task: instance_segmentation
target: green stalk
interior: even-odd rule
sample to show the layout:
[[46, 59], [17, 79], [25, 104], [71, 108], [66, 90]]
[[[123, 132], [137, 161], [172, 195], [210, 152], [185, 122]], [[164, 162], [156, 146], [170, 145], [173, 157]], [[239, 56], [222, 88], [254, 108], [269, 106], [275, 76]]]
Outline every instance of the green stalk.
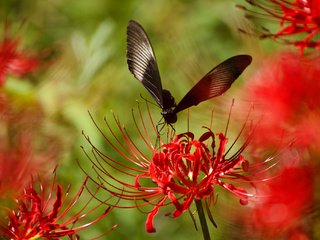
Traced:
[[206, 219], [203, 207], [201, 200], [196, 200], [195, 198], [195, 202], [197, 210], [198, 213], [201, 226], [203, 235], [203, 239], [206, 240], [211, 240], [210, 236]]

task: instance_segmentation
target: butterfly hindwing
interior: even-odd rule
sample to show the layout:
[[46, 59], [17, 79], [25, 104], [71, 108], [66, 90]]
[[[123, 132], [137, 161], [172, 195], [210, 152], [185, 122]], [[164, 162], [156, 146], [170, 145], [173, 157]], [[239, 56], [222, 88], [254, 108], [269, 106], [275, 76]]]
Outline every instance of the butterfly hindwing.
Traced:
[[127, 31], [127, 61], [128, 67], [130, 71], [144, 86], [150, 93], [162, 109], [163, 107], [162, 86], [159, 72], [155, 56], [150, 42], [146, 33], [140, 24], [132, 20], [130, 20], [128, 24]]
[[201, 102], [220, 95], [227, 91], [231, 86], [232, 84], [239, 76], [244, 70], [251, 62], [252, 60], [251, 56], [247, 55], [238, 55], [230, 58], [226, 60], [214, 68], [201, 79], [183, 98], [178, 104], [174, 110], [175, 114], [194, 105], [197, 105]]

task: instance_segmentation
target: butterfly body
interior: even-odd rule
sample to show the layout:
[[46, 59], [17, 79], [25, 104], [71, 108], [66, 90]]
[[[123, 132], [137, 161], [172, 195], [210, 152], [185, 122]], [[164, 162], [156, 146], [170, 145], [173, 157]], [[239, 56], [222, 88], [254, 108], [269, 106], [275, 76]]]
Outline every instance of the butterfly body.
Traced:
[[204, 76], [182, 99], [177, 105], [170, 91], [163, 89], [159, 72], [155, 56], [150, 42], [146, 33], [141, 25], [135, 21], [130, 20], [127, 29], [127, 63], [130, 71], [136, 79], [140, 81], [149, 92], [162, 110], [161, 114], [163, 117], [166, 124], [174, 124], [177, 120], [177, 113], [192, 106], [197, 105], [201, 102], [220, 95], [227, 91], [238, 77], [251, 62], [252, 60], [251, 56], [247, 55], [240, 55], [234, 56], [226, 60], [215, 67]]
[[162, 94], [163, 103], [161, 115], [162, 115], [166, 123], [171, 124], [175, 123], [177, 120], [177, 115], [174, 111], [174, 110], [176, 107], [176, 103], [174, 98], [170, 92], [169, 90], [163, 89]]

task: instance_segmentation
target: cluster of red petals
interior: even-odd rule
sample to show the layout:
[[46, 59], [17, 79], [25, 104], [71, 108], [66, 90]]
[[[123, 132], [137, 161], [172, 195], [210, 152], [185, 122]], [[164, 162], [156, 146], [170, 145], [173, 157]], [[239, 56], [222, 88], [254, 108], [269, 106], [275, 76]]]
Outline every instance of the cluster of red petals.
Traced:
[[38, 61], [38, 57], [29, 55], [25, 53], [18, 50], [19, 42], [17, 39], [13, 39], [5, 34], [4, 39], [0, 43], [0, 87], [4, 83], [6, 76], [9, 74], [19, 77], [30, 73], [35, 70], [38, 66], [39, 62]]
[[256, 185], [258, 193], [261, 197], [246, 213], [248, 219], [252, 228], [250, 234], [256, 236], [258, 240], [262, 237], [266, 239], [285, 237], [284, 239], [312, 239], [308, 237], [310, 230], [306, 229], [305, 215], [310, 213], [310, 207], [312, 206], [314, 197], [314, 167], [305, 165], [306, 166], [287, 166], [282, 169], [278, 177]]
[[[55, 160], [58, 153], [54, 138], [50, 138], [42, 134], [41, 129], [43, 118], [41, 113], [42, 111], [40, 107], [27, 105], [19, 106], [15, 105], [15, 101], [11, 100], [3, 94], [0, 93], [0, 127], [1, 125], [0, 137], [0, 199], [11, 198], [15, 198], [29, 183], [31, 174], [36, 172], [40, 174], [42, 172]], [[50, 148], [48, 144], [46, 144], [50, 142]], [[33, 127], [38, 125], [38, 128]]]
[[276, 56], [266, 57], [256, 75], [247, 83], [246, 98], [251, 100], [255, 105], [255, 112], [264, 115], [256, 130], [256, 140], [251, 144], [256, 144], [255, 147], [263, 146], [265, 148], [275, 146], [282, 142], [290, 141], [294, 139], [296, 147], [311, 147], [314, 149], [319, 149], [320, 143], [320, 108], [320, 100], [319, 96], [320, 88], [320, 83], [319, 79], [320, 73], [320, 57], [318, 56], [308, 58], [295, 53], [281, 53]]
[[[112, 155], [99, 150], [90, 140], [88, 136], [85, 136], [92, 148], [91, 154], [85, 152], [92, 165], [93, 172], [89, 173], [89, 169], [82, 169], [94, 182], [117, 199], [122, 199], [113, 207], [122, 208], [139, 208], [147, 213], [146, 232], [156, 232], [153, 221], [160, 208], [170, 205], [174, 207], [172, 217], [177, 217], [187, 210], [194, 200], [205, 200], [209, 205], [214, 200], [215, 186], [220, 186], [233, 194], [240, 199], [240, 203], [245, 204], [252, 195], [244, 189], [248, 186], [252, 187], [252, 182], [249, 177], [252, 173], [252, 168], [241, 154], [248, 145], [249, 140], [232, 154], [229, 153], [234, 144], [227, 148], [227, 138], [221, 133], [216, 135], [209, 129], [197, 140], [191, 132], [177, 135], [168, 143], [161, 143], [157, 149], [151, 143], [150, 132], [146, 122], [139, 108], [140, 118], [138, 122], [133, 114], [134, 123], [139, 135], [139, 141], [145, 144], [146, 151], [141, 149], [141, 144], [132, 138], [116, 117], [114, 118], [120, 134], [106, 120], [107, 128], [111, 134], [107, 134], [95, 124], [107, 142], [109, 146], [116, 150]], [[151, 156], [147, 156], [144, 152], [150, 152]], [[151, 123], [154, 124], [150, 115], [149, 115]], [[241, 184], [236, 187], [234, 183]], [[215, 142], [219, 143], [217, 147]]]
[[17, 200], [17, 210], [8, 210], [7, 222], [0, 222], [0, 237], [17, 240], [26, 239], [59, 239], [65, 236], [70, 238], [68, 239], [80, 239], [77, 232], [99, 221], [108, 213], [109, 209], [107, 211], [103, 211], [96, 219], [91, 222], [78, 226], [76, 224], [88, 216], [87, 215], [95, 211], [100, 208], [101, 204], [100, 202], [94, 209], [86, 210], [92, 198], [83, 203], [81, 208], [75, 213], [71, 213], [71, 210], [76, 204], [79, 201], [87, 180], [86, 180], [76, 195], [72, 199], [68, 199], [69, 191], [69, 186], [64, 197], [61, 185], [54, 182], [50, 191], [46, 193], [46, 187], [40, 183], [38, 190], [35, 186], [35, 183], [31, 183], [29, 187], [25, 188], [24, 192]]
[[320, 48], [319, 32], [320, 28], [320, 0], [245, 0], [249, 3], [260, 10], [259, 12], [252, 11], [245, 8], [249, 13], [249, 16], [254, 16], [271, 19], [278, 22], [280, 29], [277, 33], [271, 33], [268, 31], [259, 35], [263, 38], [270, 37], [277, 39], [282, 39], [286, 42], [294, 45], [300, 48], [302, 52], [306, 48]]
[[[210, 131], [203, 133], [199, 140], [195, 140], [193, 134], [190, 132], [176, 136], [172, 142], [163, 145], [155, 151], [150, 164], [149, 169], [150, 178], [162, 191], [164, 198], [156, 204], [148, 216], [146, 227], [148, 232], [154, 232], [153, 219], [155, 215], [166, 199], [173, 203], [176, 209], [173, 213], [173, 217], [177, 217], [187, 210], [195, 199], [200, 200], [214, 195], [214, 186], [219, 185], [239, 197], [242, 204], [246, 204], [249, 194], [242, 188], [236, 187], [232, 184], [223, 181], [223, 179], [241, 178], [239, 171], [248, 171], [248, 162], [240, 155], [235, 155], [228, 159], [225, 159], [225, 151], [227, 139], [222, 133], [218, 134], [219, 140], [219, 145], [217, 153], [214, 152], [215, 144], [215, 135]], [[208, 143], [211, 138], [211, 144]]]
[[14, 196], [19, 192], [28, 184], [28, 180], [31, 172], [36, 172], [40, 170], [39, 162], [43, 164], [42, 160], [45, 160], [45, 158], [41, 159], [35, 159], [37, 156], [33, 156], [31, 143], [32, 139], [29, 134], [21, 134], [16, 137], [17, 142], [17, 146], [6, 146], [1, 141], [0, 148], [0, 167], [1, 165], [0, 174], [0, 198], [8, 196]]

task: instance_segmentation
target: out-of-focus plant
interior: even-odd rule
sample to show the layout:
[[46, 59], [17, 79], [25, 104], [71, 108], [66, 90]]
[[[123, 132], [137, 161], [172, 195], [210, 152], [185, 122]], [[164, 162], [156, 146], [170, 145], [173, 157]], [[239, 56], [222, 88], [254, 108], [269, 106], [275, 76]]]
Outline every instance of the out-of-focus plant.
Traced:
[[80, 88], [86, 87], [87, 83], [92, 80], [94, 76], [102, 67], [110, 57], [113, 51], [110, 45], [105, 46], [108, 40], [110, 42], [111, 35], [113, 31], [112, 26], [110, 22], [105, 21], [100, 24], [95, 31], [89, 41], [83, 33], [77, 31], [72, 35], [71, 42], [76, 57], [80, 64], [79, 66], [80, 74], [78, 82]]
[[318, 80], [320, 73], [320, 64], [315, 64], [320, 61], [320, 56], [302, 56], [296, 53], [287, 52], [283, 52], [273, 56], [267, 56], [253, 76], [245, 85], [245, 92], [246, 98], [251, 100], [256, 105], [254, 111], [264, 116], [257, 129], [258, 138], [256, 142], [257, 146], [270, 147], [274, 147], [282, 141], [295, 140], [295, 146], [306, 149], [318, 151], [320, 144], [320, 134], [319, 130], [320, 118], [319, 100], [318, 93], [320, 90], [320, 83]]
[[26, 75], [32, 72], [37, 69], [38, 65], [39, 57], [35, 55], [32, 55], [24, 50], [23, 51], [19, 49], [19, 39], [11, 36], [9, 27], [4, 30], [3, 37], [0, 43], [0, 85], [3, 85], [5, 80], [8, 75], [18, 76], [18, 77]]

